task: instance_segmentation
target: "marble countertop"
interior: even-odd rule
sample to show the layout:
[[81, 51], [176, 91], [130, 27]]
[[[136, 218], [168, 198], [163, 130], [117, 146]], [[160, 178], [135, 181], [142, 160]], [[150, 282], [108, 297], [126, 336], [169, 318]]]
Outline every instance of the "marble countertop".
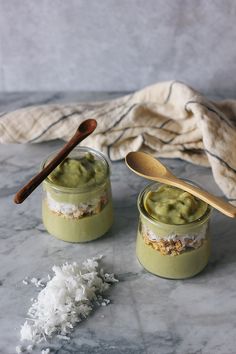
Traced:
[[[71, 341], [55, 340], [34, 350], [33, 353], [39, 353], [41, 348], [52, 347], [51, 353], [65, 354], [70, 353], [86, 354], [91, 353], [128, 354], [235, 354], [236, 320], [236, 222], [214, 211], [211, 227], [213, 237], [211, 258], [208, 266], [202, 273], [191, 279], [181, 281], [161, 279], [148, 273], [139, 265], [135, 255], [135, 245], [138, 213], [136, 207], [137, 195], [147, 182], [141, 178], [131, 173], [122, 162], [112, 163], [112, 186], [115, 211], [115, 222], [113, 228], [105, 237], [87, 244], [72, 244], [59, 241], [48, 234], [43, 227], [41, 217], [41, 190], [37, 189], [22, 205], [14, 205], [12, 199], [14, 194], [37, 170], [42, 160], [50, 153], [61, 146], [63, 142], [56, 141], [48, 143], [31, 145], [0, 145], [0, 202], [0, 300], [0, 354], [13, 354], [19, 342], [19, 332], [27, 313], [31, 298], [37, 296], [37, 289], [32, 285], [25, 285], [21, 282], [26, 276], [40, 278], [50, 273], [52, 265], [75, 261], [80, 263], [87, 258], [103, 254], [107, 270], [115, 273], [120, 281], [109, 290], [111, 305], [99, 308], [73, 332]], [[100, 99], [117, 95], [74, 93], [38, 93], [36, 94], [1, 94], [0, 99], [0, 112], [36, 103]], [[179, 160], [163, 160], [177, 176], [189, 178], [219, 196], [223, 195], [213, 180], [210, 169], [196, 166]]]

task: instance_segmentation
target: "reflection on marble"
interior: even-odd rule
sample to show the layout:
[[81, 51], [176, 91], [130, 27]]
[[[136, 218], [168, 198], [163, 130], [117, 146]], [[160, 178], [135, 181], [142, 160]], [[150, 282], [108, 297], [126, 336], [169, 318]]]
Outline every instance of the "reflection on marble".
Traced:
[[[128, 171], [123, 162], [112, 164], [112, 185], [116, 219], [113, 228], [104, 238], [87, 244], [71, 244], [60, 241], [47, 234], [41, 222], [41, 190], [37, 190], [21, 205], [13, 205], [12, 198], [19, 186], [26, 182], [37, 170], [41, 161], [50, 153], [61, 146], [61, 142], [51, 142], [38, 145], [0, 145], [1, 172], [0, 177], [0, 240], [1, 244], [0, 251], [0, 354], [13, 354], [19, 342], [19, 331], [30, 305], [30, 299], [36, 296], [38, 290], [32, 285], [23, 285], [22, 280], [26, 277], [45, 277], [54, 264], [61, 264], [66, 261], [82, 261], [86, 258], [102, 254], [105, 256], [104, 263], [108, 270], [116, 273], [120, 281], [110, 289], [109, 294], [112, 304], [106, 307], [101, 307], [75, 330], [69, 343], [65, 341], [56, 339], [42, 347], [52, 347], [52, 353], [64, 354], [71, 353], [87, 354], [91, 353], [128, 354], [235, 354], [236, 314], [236, 248], [235, 221], [215, 212], [212, 221], [213, 248], [209, 266], [199, 275], [192, 279], [180, 281], [174, 281], [158, 278], [144, 271], [135, 257], [135, 244], [137, 221], [136, 199], [139, 192], [147, 182]], [[172, 171], [179, 176], [190, 178], [217, 195], [222, 195], [212, 177], [209, 169], [192, 165], [178, 160], [164, 160]], [[27, 95], [1, 97], [1, 109], [20, 106], [27, 104]], [[30, 103], [48, 101], [56, 97], [52, 94], [34, 95], [30, 94]], [[60, 95], [62, 100], [71, 96]], [[32, 352], [39, 353], [40, 346]], [[77, 96], [73, 93], [72, 100]]]

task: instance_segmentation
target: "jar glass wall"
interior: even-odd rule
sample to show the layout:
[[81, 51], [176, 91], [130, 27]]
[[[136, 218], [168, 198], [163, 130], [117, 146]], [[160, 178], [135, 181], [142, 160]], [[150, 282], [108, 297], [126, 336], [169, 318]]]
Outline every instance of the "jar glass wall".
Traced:
[[154, 274], [165, 278], [178, 279], [182, 279], [192, 277], [204, 269], [208, 262], [210, 253], [210, 245], [209, 222], [211, 211], [210, 206], [207, 206], [206, 210], [200, 218], [191, 222], [183, 224], [170, 224], [158, 221], [148, 213], [144, 206], [144, 202], [145, 196], [151, 191], [155, 191], [163, 185], [155, 182], [150, 184], [140, 193], [138, 198], [139, 220], [136, 248], [137, 258], [146, 270]]
[[[88, 153], [92, 154], [95, 161], [99, 161], [100, 165], [104, 168], [104, 176], [100, 179], [99, 183], [85, 184], [74, 188], [62, 186], [54, 183], [48, 178], [43, 181], [43, 186], [42, 216], [44, 225], [48, 232], [58, 238], [70, 242], [86, 242], [97, 239], [106, 233], [110, 228], [113, 222], [113, 213], [111, 189], [110, 178], [110, 170], [108, 162], [102, 153], [87, 147], [78, 147], [71, 152], [68, 157], [74, 160], [80, 160]], [[43, 164], [42, 168], [56, 155], [52, 153]]]

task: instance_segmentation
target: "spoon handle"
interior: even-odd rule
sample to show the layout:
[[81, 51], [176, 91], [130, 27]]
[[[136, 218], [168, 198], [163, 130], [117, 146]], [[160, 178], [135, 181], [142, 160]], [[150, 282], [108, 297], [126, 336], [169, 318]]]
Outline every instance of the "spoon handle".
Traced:
[[76, 146], [95, 130], [97, 124], [93, 122], [93, 127], [92, 124], [89, 130], [83, 129], [87, 121], [97, 121], [91, 119], [83, 122], [79, 127], [75, 134], [72, 137], [63, 147], [55, 157], [36, 175], [25, 185], [17, 192], [14, 198], [14, 203], [18, 204], [22, 203], [42, 182], [46, 178], [65, 158], [74, 148]]
[[168, 179], [168, 184], [178, 187], [190, 193], [195, 196], [204, 201], [224, 214], [228, 216], [233, 218], [236, 217], [236, 207], [227, 202], [226, 202], [222, 199], [211, 194], [206, 191], [185, 182], [185, 181], [178, 179], [173, 176], [172, 175], [170, 179], [166, 178], [165, 177], [165, 182], [166, 184]]

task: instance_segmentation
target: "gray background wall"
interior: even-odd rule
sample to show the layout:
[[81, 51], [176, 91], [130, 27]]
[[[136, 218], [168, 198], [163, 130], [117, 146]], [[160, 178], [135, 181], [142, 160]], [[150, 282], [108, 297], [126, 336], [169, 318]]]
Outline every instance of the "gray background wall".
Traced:
[[0, 0], [0, 91], [66, 90], [105, 91], [133, 90], [161, 80], [180, 79], [206, 93], [236, 96], [236, 0], [63, 0]]

